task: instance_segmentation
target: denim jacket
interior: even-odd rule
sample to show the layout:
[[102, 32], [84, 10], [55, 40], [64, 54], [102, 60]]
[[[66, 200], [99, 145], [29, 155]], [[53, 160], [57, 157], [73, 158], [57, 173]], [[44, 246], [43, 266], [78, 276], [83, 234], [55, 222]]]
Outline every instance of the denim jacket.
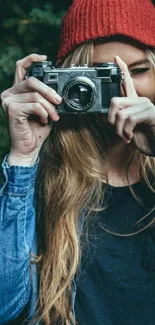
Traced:
[[[0, 325], [6, 324], [10, 321], [18, 317], [28, 302], [29, 310], [28, 319], [31, 319], [35, 311], [35, 307], [38, 295], [37, 288], [37, 272], [35, 264], [30, 265], [30, 259], [32, 259], [29, 253], [37, 254], [36, 218], [36, 212], [35, 184], [38, 162], [33, 167], [13, 166], [8, 166], [6, 157], [2, 165], [5, 181], [0, 190]], [[72, 284], [73, 292], [72, 310], [74, 314], [74, 306], [76, 291], [76, 285], [74, 279]]]

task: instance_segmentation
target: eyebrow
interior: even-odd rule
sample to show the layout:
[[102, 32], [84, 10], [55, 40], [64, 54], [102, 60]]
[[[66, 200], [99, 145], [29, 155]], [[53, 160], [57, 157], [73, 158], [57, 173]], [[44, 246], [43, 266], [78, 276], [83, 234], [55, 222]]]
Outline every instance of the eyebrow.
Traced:
[[128, 68], [133, 68], [134, 66], [141, 65], [147, 63], [149, 63], [149, 60], [148, 59], [144, 59], [142, 60], [136, 61], [128, 65]]
[[[130, 69], [138, 65], [147, 64], [145, 63], [150, 63], [150, 62], [147, 58], [142, 60], [136, 61], [128, 65], [129, 70]], [[97, 65], [101, 63], [104, 63], [102, 62], [93, 62], [92, 64], [93, 66]]]

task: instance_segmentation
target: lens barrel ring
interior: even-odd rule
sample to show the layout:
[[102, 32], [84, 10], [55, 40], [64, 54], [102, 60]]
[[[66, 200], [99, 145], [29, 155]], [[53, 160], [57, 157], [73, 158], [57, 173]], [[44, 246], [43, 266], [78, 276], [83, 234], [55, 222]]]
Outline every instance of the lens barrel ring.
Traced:
[[[95, 84], [89, 78], [85, 77], [75, 77], [71, 79], [65, 84], [65, 85], [63, 89], [63, 97], [65, 105], [70, 109], [74, 111], [80, 112], [86, 111], [91, 108], [95, 101], [97, 96], [97, 90]], [[72, 97], [72, 92], [74, 93], [76, 88], [77, 86], [77, 91], [79, 91], [79, 95], [81, 95], [80, 92], [80, 87], [85, 87], [87, 97], [83, 99], [85, 99], [87, 102], [87, 98], [88, 96], [88, 100], [87, 104], [81, 105], [80, 101], [80, 96], [77, 96], [78, 98], [75, 99], [73, 95]], [[79, 103], [78, 105], [78, 101], [79, 99]]]

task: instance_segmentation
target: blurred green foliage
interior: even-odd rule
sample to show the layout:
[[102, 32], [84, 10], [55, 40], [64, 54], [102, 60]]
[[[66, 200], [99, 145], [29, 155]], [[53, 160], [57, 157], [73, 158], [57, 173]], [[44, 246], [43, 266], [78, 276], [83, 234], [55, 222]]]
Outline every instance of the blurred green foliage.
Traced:
[[[50, 0], [52, 1], [44, 0], [6, 0], [4, 1], [0, 0], [1, 7], [0, 14], [0, 93], [4, 90], [11, 87], [13, 82], [15, 65], [16, 61], [32, 53], [45, 54], [48, 56], [48, 60], [52, 60], [54, 65], [56, 61], [56, 55], [58, 50], [60, 30], [61, 22], [65, 12], [71, 4], [72, 0], [66, 0], [62, 2], [61, 0]], [[7, 120], [0, 106], [0, 162], [2, 162], [4, 156], [9, 150], [9, 138], [7, 128]]]

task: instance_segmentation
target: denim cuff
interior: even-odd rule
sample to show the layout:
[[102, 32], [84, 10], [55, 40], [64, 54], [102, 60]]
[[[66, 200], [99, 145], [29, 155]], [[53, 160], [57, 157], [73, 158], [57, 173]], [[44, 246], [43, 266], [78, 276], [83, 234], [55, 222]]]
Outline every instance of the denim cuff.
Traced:
[[29, 167], [21, 166], [9, 166], [7, 162], [8, 154], [7, 157], [6, 155], [2, 164], [3, 174], [5, 178], [5, 182], [0, 190], [1, 196], [4, 191], [11, 195], [11, 194], [16, 195], [24, 195], [30, 191], [34, 186], [36, 178], [39, 160], [39, 157], [37, 160], [34, 165]]

